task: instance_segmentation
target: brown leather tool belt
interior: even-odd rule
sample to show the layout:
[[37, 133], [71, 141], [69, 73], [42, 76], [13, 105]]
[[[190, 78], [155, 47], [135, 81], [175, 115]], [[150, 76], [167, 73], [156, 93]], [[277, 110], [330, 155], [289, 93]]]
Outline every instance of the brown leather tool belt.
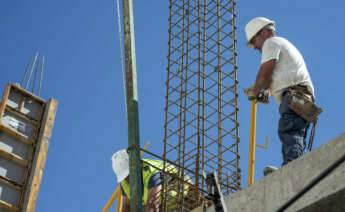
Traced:
[[289, 107], [291, 109], [300, 116], [307, 121], [312, 123], [316, 123], [318, 119], [318, 116], [322, 111], [323, 110], [314, 103], [314, 98], [312, 94], [307, 88], [306, 86], [296, 85], [290, 87], [286, 89], [286, 92], [290, 92]]

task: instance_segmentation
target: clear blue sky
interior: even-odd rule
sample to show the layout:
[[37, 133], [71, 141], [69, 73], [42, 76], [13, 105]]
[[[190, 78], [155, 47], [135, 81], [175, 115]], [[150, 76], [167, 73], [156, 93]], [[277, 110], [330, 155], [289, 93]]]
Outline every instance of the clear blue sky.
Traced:
[[[46, 56], [46, 71], [44, 75], [42, 98], [47, 99], [54, 96], [59, 102], [57, 115], [37, 204], [37, 212], [86, 211], [100, 211], [106, 203], [117, 186], [110, 159], [113, 152], [127, 146], [127, 128], [117, 26], [117, 18], [114, 1], [84, 0], [66, 0], [52, 1], [40, 0], [24, 1], [2, 0], [0, 6], [0, 74], [0, 88], [1, 94], [7, 82], [16, 82], [21, 80], [29, 57], [39, 51]], [[240, 89], [253, 85], [260, 61], [260, 54], [245, 47], [244, 25], [252, 18], [258, 16], [265, 16], [276, 21], [277, 27], [277, 35], [285, 37], [295, 44], [304, 57], [310, 72], [315, 88], [317, 103], [324, 109], [316, 132], [314, 148], [319, 146], [344, 132], [344, 115], [343, 108], [345, 104], [344, 83], [345, 76], [344, 37], [345, 3], [341, 1], [297, 1], [268, 0], [264, 1], [237, 1], [238, 71]], [[151, 140], [150, 150], [161, 155], [163, 147], [165, 88], [168, 47], [168, 12], [169, 0], [147, 0], [134, 2], [134, 10], [139, 100], [140, 132], [141, 145]], [[266, 136], [270, 137], [268, 150], [256, 149], [255, 180], [262, 178], [262, 169], [267, 165], [281, 166], [281, 145], [277, 135], [278, 105], [272, 100], [269, 106], [259, 105], [257, 120], [257, 143], [264, 145]], [[241, 166], [243, 178], [242, 183], [245, 188], [247, 179], [250, 104], [241, 91], [239, 101]]]

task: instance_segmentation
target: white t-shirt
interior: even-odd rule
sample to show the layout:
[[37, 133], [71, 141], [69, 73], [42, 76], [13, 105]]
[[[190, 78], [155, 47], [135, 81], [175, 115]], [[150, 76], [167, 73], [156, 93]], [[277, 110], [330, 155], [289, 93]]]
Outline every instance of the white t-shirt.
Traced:
[[295, 85], [302, 85], [307, 86], [309, 91], [314, 95], [314, 90], [312, 82], [303, 58], [299, 51], [298, 51], [294, 45], [284, 38], [280, 37], [272, 37], [264, 41], [262, 49], [262, 55], [261, 64], [273, 59], [276, 59], [276, 61], [272, 75], [272, 82], [270, 88], [272, 95], [279, 105], [282, 101], [282, 94], [286, 88]]

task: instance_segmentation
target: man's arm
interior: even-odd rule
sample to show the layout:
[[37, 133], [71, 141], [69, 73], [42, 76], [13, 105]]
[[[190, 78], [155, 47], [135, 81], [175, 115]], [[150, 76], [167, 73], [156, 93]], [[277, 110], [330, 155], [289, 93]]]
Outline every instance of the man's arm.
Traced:
[[127, 197], [123, 196], [122, 197], [122, 212], [130, 212], [130, 201]]
[[162, 187], [163, 186], [159, 185], [152, 188], [148, 191], [148, 195], [147, 202], [145, 208], [145, 212], [158, 212], [159, 210], [159, 201]]
[[257, 96], [262, 89], [267, 89], [270, 87], [272, 79], [272, 75], [274, 67], [276, 60], [274, 59], [272, 59], [262, 64], [261, 65], [259, 71], [257, 75], [255, 84], [252, 91], [254, 96]]

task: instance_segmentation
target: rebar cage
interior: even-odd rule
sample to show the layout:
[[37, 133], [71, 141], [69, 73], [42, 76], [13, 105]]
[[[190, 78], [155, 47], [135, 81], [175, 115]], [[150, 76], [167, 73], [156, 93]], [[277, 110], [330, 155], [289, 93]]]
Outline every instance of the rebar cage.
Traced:
[[[164, 150], [163, 157], [165, 161], [169, 160], [174, 162], [178, 167], [180, 179], [174, 188], [179, 192], [173, 197], [169, 194], [172, 188], [166, 179], [164, 186], [164, 203], [168, 203], [171, 198], [175, 198], [177, 206], [176, 211], [191, 210], [185, 206], [185, 200], [194, 199], [190, 203], [192, 208], [196, 207], [203, 202], [203, 191], [207, 190], [203, 174], [203, 170], [207, 173], [216, 170], [223, 194], [229, 194], [239, 189], [241, 184], [241, 178], [239, 164], [238, 99], [237, 88], [238, 87], [236, 57], [236, 45], [235, 0], [170, 0], [169, 33], [169, 43], [166, 89]], [[194, 185], [194, 194], [186, 196], [184, 176], [186, 175], [190, 177]], [[164, 211], [168, 210], [168, 206], [163, 206]]]

